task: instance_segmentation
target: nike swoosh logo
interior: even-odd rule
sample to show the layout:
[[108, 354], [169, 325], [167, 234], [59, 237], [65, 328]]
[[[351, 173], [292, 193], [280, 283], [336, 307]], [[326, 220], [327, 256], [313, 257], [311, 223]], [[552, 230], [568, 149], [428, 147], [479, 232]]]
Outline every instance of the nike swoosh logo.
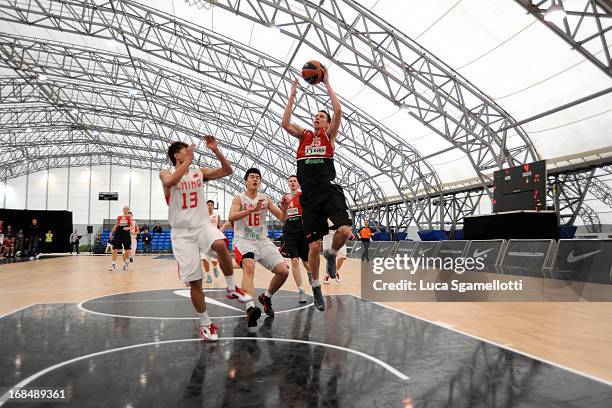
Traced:
[[[224, 303], [220, 301], [213, 298], [207, 296], [205, 299], [206, 303], [237, 311], [242, 312], [244, 312], [244, 310], [235, 307]], [[185, 297], [190, 299], [191, 298], [190, 291], [191, 290], [175, 290], [174, 294]]]
[[425, 250], [419, 250], [419, 256], [420, 256], [428, 252], [434, 248], [429, 248]]
[[473, 258], [477, 258], [485, 254], [486, 254], [494, 249], [495, 248], [491, 248], [486, 250], [485, 250], [481, 252], [478, 252], [478, 250], [475, 250], [473, 256]]
[[566, 259], [568, 263], [574, 263], [582, 259], [589, 257], [598, 253], [602, 251], [602, 249], [590, 252], [579, 255], [574, 255], [574, 250], [573, 250], [568, 254], [567, 259]]

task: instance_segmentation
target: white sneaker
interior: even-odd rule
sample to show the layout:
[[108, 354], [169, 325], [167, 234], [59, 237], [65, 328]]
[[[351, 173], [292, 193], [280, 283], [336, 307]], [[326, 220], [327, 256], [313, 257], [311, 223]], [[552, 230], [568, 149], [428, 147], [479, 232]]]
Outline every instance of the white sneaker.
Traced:
[[123, 267], [123, 270], [126, 271], [129, 269], [129, 263], [127, 262], [126, 261]]
[[110, 268], [109, 267], [108, 271], [115, 271], [116, 269], [116, 265], [114, 264], [112, 264]]
[[38, 253], [36, 256], [36, 259], [39, 259], [40, 257], [40, 256]]
[[201, 325], [200, 327], [199, 334], [201, 339], [205, 341], [214, 342], [218, 341], [218, 336], [217, 332], [218, 328], [213, 324], [208, 325]]
[[237, 300], [242, 303], [245, 303], [253, 299], [252, 298], [252, 297], [239, 287], [237, 285], [236, 288], [237, 289], [230, 291], [228, 287], [227, 290], [226, 297], [229, 299], [233, 299]]
[[32, 256], [28, 258], [30, 259], [28, 260], [32, 260], [31, 261], [35, 259], [36, 258]]
[[337, 271], [335, 279], [336, 283], [342, 283], [342, 280], [340, 279], [340, 275]]

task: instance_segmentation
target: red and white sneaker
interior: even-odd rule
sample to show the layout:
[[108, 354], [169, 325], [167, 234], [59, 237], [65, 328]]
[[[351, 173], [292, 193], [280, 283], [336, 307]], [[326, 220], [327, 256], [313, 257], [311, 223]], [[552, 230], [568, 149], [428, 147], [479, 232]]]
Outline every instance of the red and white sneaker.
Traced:
[[325, 284], [329, 284], [330, 282], [330, 278], [327, 274], [325, 277], [324, 275], [323, 282]]
[[228, 299], [233, 299], [237, 300], [242, 303], [245, 303], [252, 300], [252, 297], [241, 289], [240, 287], [236, 286], [236, 290], [231, 290], [227, 287], [227, 293], [226, 295]]
[[210, 325], [201, 325], [200, 327], [199, 334], [200, 338], [204, 341], [214, 342], [218, 341], [218, 336], [217, 331], [218, 329], [215, 325], [211, 323]]
[[340, 279], [340, 275], [337, 271], [335, 279], [336, 283], [342, 283], [342, 280]]

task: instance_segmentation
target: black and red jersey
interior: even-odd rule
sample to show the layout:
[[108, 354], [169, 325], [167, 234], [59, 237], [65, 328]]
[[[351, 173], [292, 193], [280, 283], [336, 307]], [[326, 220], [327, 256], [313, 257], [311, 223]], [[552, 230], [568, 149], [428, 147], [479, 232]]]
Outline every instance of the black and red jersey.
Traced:
[[300, 201], [301, 192], [299, 191], [292, 196], [287, 195], [290, 199], [288, 206], [287, 213], [287, 217], [285, 223], [285, 233], [290, 232], [300, 232], [303, 230], [302, 223], [302, 207]]
[[334, 164], [334, 148], [329, 137], [323, 127], [314, 132], [308, 129], [304, 130], [297, 152], [297, 177], [302, 191], [307, 192], [315, 189], [322, 184], [328, 184], [335, 179], [336, 174]]

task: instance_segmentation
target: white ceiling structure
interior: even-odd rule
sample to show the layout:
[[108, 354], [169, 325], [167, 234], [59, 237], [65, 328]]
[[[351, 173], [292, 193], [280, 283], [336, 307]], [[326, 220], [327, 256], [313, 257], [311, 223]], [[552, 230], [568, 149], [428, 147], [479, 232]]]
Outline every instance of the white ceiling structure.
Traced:
[[[455, 185], [481, 183], [506, 161], [480, 166], [476, 159], [420, 120], [413, 106], [403, 109], [371, 83], [366, 83], [310, 46], [317, 41], [314, 29], [304, 36], [308, 41], [293, 38], [282, 12], [270, 14], [270, 9], [295, 10], [294, 20], [314, 6], [314, 2], [294, 1], [242, 1], [166, 0], [136, 1], [120, 0], [54, 1], [0, 0], [0, 32], [4, 35], [1, 41], [7, 50], [16, 38], [27, 38], [26, 48], [37, 42], [100, 50], [151, 64], [152, 69], [179, 74], [236, 98], [247, 101], [272, 122], [281, 115], [286, 98], [287, 84], [306, 61], [316, 59], [328, 66], [332, 85], [347, 107], [344, 113], [362, 115], [361, 124], [368, 123], [377, 128], [380, 137], [367, 142], [368, 126], [362, 125], [354, 150], [348, 142], [339, 147], [341, 174], [345, 174], [347, 184], [368, 181], [353, 193], [353, 204], [369, 189], [378, 190], [366, 200], [372, 202], [391, 197], [407, 200], [417, 194], [430, 196]], [[508, 115], [514, 123], [611, 87], [612, 79], [518, 4], [509, 0], [371, 0], [349, 1], [328, 0], [320, 2], [323, 10], [342, 16], [349, 22], [358, 20], [356, 10], [367, 10], [388, 27], [421, 47], [424, 54], [440, 61]], [[280, 61], [279, 75], [258, 78], [253, 81], [270, 81], [253, 92], [209, 72], [190, 69], [189, 62], [179, 61], [176, 54], [166, 57], [147, 46], [140, 48], [124, 34], [130, 31], [128, 17], [140, 5], [158, 10], [165, 19], [209, 32], [261, 54], [268, 63]], [[516, 154], [515, 162], [540, 158], [552, 160], [560, 157], [609, 148], [612, 140], [612, 92], [602, 96], [510, 129], [503, 139], [506, 147], [520, 149], [525, 144], [526, 153]], [[236, 149], [233, 159], [245, 161], [243, 168], [259, 163], [239, 149], [241, 142], [256, 156], [263, 157], [252, 143], [270, 143], [264, 148], [284, 154], [279, 179], [290, 170], [291, 155], [296, 143], [269, 126], [254, 125], [258, 132], [272, 132], [253, 139], [248, 133], [241, 139], [234, 136], [244, 130], [213, 122], [210, 115], [200, 119], [195, 134], [184, 132], [176, 121], [154, 122], [149, 133], [161, 132], [159, 125], [170, 129], [161, 140], [194, 138], [199, 130], [218, 132], [220, 138], [231, 138], [224, 147]], [[70, 3], [122, 11], [116, 19], [109, 18], [105, 30], [89, 30], [77, 24], [92, 17], [84, 14], [70, 16], [65, 6]], [[307, 109], [325, 104], [324, 94], [302, 82], [300, 92], [315, 95], [303, 112], [296, 112], [296, 120], [308, 125]], [[5, 78], [27, 77], [27, 68], [17, 66], [4, 51], [0, 75]], [[70, 83], [86, 86], [87, 80], [57, 77], [50, 70], [54, 86], [61, 88], [64, 96], [78, 97]], [[394, 146], [404, 146], [401, 174], [412, 172], [403, 179], [392, 171], [395, 158], [383, 163]], [[264, 19], [278, 18], [278, 24], [264, 24], [246, 15], [260, 9]], [[38, 51], [32, 65], [44, 70], [49, 57]], [[348, 47], [337, 47], [337, 60], [342, 61], [355, 52]], [[66, 20], [41, 19], [41, 10], [50, 15], [65, 15]], [[382, 61], [389, 75], [400, 75], [395, 65]], [[12, 107], [24, 101], [2, 99], [3, 107]], [[231, 71], [232, 59], [214, 61]], [[166, 101], [147, 96], [145, 106]], [[265, 159], [271, 175], [276, 164], [269, 157]], [[127, 81], [113, 87], [128, 92]], [[185, 110], [184, 116], [199, 115], [197, 107], [194, 111]], [[432, 90], [420, 88], [424, 97], [432, 96]], [[586, 0], [565, 0], [566, 7]], [[368, 50], [358, 43], [354, 47], [367, 54]], [[132, 87], [146, 94], [137, 82]], [[109, 33], [116, 37], [116, 41], [108, 41]], [[35, 103], [44, 106], [43, 97]], [[175, 43], [177, 48], [191, 45]], [[292, 71], [281, 66], [288, 63]]]

